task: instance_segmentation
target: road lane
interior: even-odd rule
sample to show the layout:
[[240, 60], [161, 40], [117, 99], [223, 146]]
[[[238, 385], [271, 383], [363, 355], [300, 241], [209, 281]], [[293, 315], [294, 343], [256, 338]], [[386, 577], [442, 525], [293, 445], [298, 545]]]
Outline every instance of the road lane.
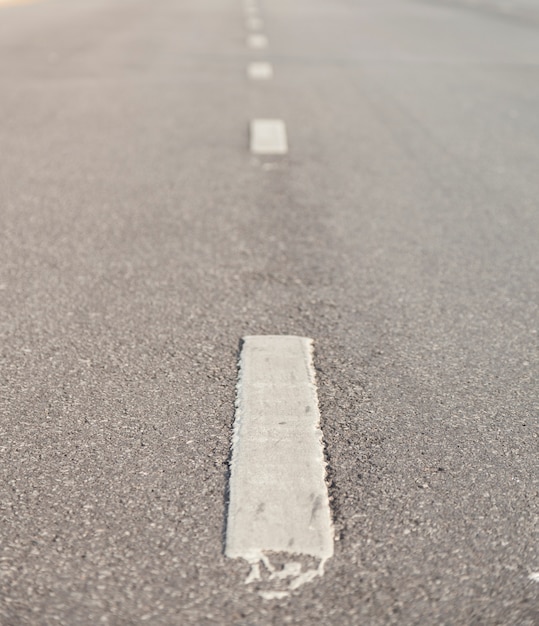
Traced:
[[[490, 623], [534, 625], [537, 620], [537, 475], [538, 163], [539, 39], [532, 26], [452, 6], [424, 2], [266, 1], [262, 7], [275, 79], [263, 86], [246, 78], [245, 67], [259, 54], [246, 48], [243, 3], [226, 0], [80, 2], [53, 0], [4, 10], [0, 24], [0, 139], [3, 153], [0, 174], [1, 488], [0, 621], [7, 623], [297, 624]], [[313, 337], [336, 543], [324, 577], [302, 587], [288, 599], [264, 601], [243, 584], [250, 567], [224, 557], [223, 532], [239, 338], [251, 334], [290, 334]], [[294, 143], [290, 156], [260, 159], [248, 153], [248, 120], [284, 118]]]

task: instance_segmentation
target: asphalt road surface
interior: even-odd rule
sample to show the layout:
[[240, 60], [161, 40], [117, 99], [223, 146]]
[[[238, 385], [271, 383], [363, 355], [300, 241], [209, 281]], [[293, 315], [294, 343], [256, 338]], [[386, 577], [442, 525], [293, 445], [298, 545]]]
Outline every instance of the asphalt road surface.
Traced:
[[[260, 0], [267, 49], [249, 49], [243, 0], [46, 0], [35, 2], [0, 1], [0, 625], [196, 625], [538, 625], [539, 621], [538, 483], [539, 161], [539, 4], [416, 0]], [[223, 556], [228, 472], [240, 338], [252, 334], [293, 334], [313, 338], [336, 550], [323, 575], [283, 599], [263, 600], [246, 580], [248, 563]], [[249, 153], [249, 122], [256, 118], [282, 119], [288, 135], [288, 155], [261, 157]], [[246, 65], [257, 60], [273, 63], [272, 80], [249, 80]]]

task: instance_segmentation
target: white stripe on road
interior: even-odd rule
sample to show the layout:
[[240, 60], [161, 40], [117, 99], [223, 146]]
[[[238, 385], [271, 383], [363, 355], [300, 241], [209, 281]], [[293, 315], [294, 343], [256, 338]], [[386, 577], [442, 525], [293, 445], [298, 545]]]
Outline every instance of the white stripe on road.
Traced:
[[268, 44], [268, 39], [266, 35], [255, 33], [257, 34], [250, 34], [247, 39], [247, 44], [249, 48], [254, 49], [262, 49], [267, 48]]
[[30, 4], [30, 3], [38, 1], [39, 0], [0, 0], [0, 5], [9, 5], [26, 4]]
[[[325, 481], [325, 466], [314, 370], [312, 360], [312, 339], [292, 336], [245, 336], [241, 353], [231, 463], [230, 490], [226, 538], [226, 555], [231, 558], [243, 558], [253, 566], [246, 583], [261, 579], [260, 562], [268, 569], [262, 580], [270, 586], [260, 594], [267, 599], [279, 597], [322, 574], [325, 561], [333, 555], [333, 536], [327, 488]], [[278, 572], [269, 559], [267, 552], [286, 553], [284, 566]], [[318, 566], [303, 571], [301, 558], [309, 557], [318, 561]]]
[[264, 62], [253, 62], [248, 65], [247, 72], [249, 78], [253, 80], [267, 80], [273, 78], [273, 67], [270, 63]]
[[281, 120], [275, 119], [256, 119], [251, 122], [250, 129], [250, 149], [253, 154], [262, 155], [281, 155], [288, 153], [288, 143], [285, 123]]
[[246, 25], [248, 30], [258, 31], [262, 30], [263, 26], [263, 22], [260, 18], [256, 17], [249, 17], [246, 21]]

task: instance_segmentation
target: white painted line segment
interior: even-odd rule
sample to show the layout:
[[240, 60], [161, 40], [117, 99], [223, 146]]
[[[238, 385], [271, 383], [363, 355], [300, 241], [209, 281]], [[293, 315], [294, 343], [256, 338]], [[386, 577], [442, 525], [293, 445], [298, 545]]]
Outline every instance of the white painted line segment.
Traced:
[[14, 5], [25, 4], [29, 4], [33, 2], [36, 2], [38, 0], [0, 0], [0, 5]]
[[247, 72], [248, 77], [253, 80], [268, 80], [273, 78], [274, 73], [272, 64], [265, 62], [253, 62], [248, 65]]
[[[312, 339], [293, 336], [250, 336], [244, 338], [240, 361], [232, 451], [230, 490], [226, 538], [226, 555], [231, 558], [244, 558], [252, 567], [247, 583], [260, 579], [260, 563], [264, 564], [270, 574], [269, 581], [273, 587], [260, 593], [266, 599], [279, 598], [323, 573], [323, 565], [333, 554], [333, 534], [325, 475], [325, 465], [314, 369], [312, 361]], [[269, 559], [271, 553], [286, 553], [286, 565], [277, 572]], [[319, 561], [318, 567], [304, 570], [298, 560], [303, 555]]]
[[268, 47], [268, 40], [267, 36], [262, 34], [257, 33], [255, 34], [250, 34], [247, 38], [247, 44], [249, 48], [254, 49], [264, 49]]
[[249, 17], [246, 21], [246, 25], [248, 30], [259, 31], [263, 29], [263, 22], [260, 18], [256, 17]]
[[250, 149], [253, 154], [260, 155], [282, 155], [288, 153], [288, 143], [285, 123], [281, 120], [275, 119], [256, 119], [251, 121], [250, 130]]

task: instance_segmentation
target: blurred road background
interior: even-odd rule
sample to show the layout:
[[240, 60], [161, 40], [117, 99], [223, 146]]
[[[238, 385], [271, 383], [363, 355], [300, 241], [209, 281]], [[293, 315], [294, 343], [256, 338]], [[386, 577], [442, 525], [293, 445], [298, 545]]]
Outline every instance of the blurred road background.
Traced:
[[[313, 624], [350, 625], [415, 624], [536, 626], [539, 622], [538, 486], [539, 88], [539, 3], [454, 0], [260, 0], [269, 49], [255, 52], [246, 47], [245, 11], [241, 0], [47, 0], [0, 3], [0, 623], [4, 626], [64, 624], [68, 625]], [[223, 556], [226, 486], [239, 339], [244, 335], [269, 333], [313, 336], [337, 550], [324, 575], [285, 600], [264, 601], [244, 582], [249, 566]], [[284, 119], [291, 149], [286, 157], [260, 159], [248, 153], [248, 123], [254, 117]], [[274, 80], [248, 81], [246, 65], [257, 58], [274, 64]]]

